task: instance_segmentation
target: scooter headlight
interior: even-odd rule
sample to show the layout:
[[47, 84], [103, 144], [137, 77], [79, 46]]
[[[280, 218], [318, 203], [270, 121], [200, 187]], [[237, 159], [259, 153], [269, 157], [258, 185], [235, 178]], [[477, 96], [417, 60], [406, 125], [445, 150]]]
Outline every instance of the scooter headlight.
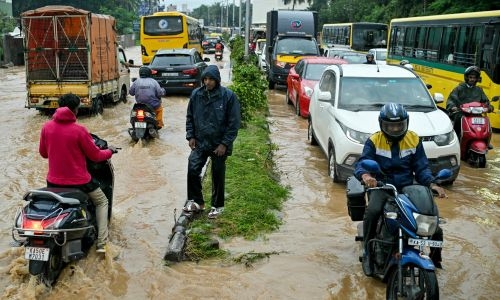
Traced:
[[413, 213], [413, 217], [415, 218], [417, 225], [417, 230], [416, 234], [423, 237], [429, 237], [433, 235], [437, 229], [438, 223], [438, 216], [434, 216], [424, 215], [416, 213]]

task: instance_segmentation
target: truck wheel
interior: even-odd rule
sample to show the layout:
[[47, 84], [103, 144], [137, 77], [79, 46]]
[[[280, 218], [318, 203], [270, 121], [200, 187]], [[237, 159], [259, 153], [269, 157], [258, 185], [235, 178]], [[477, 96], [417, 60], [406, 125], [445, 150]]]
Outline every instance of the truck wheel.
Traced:
[[127, 91], [125, 86], [123, 87], [122, 87], [120, 95], [120, 99], [123, 103], [127, 103], [128, 99], [127, 101]]
[[96, 98], [92, 109], [92, 115], [96, 116], [103, 113], [104, 107], [103, 103], [101, 98]]

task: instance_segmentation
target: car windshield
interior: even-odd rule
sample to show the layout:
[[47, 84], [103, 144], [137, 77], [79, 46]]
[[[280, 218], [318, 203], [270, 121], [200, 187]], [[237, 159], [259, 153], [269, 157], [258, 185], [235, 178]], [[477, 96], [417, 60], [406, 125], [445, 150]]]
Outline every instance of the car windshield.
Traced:
[[187, 55], [161, 55], [159, 56], [155, 56], [152, 61], [150, 65], [152, 67], [162, 67], [169, 66], [184, 65], [188, 65], [192, 64], [191, 60], [191, 56]]
[[340, 57], [348, 62], [348, 63], [353, 64], [358, 64], [363, 63], [367, 60], [366, 59], [365, 55], [361, 55], [353, 54], [355, 55], [348, 54], [350, 55], [344, 55]]
[[319, 53], [317, 48], [317, 44], [311, 39], [299, 38], [286, 38], [278, 40], [276, 47], [276, 54], [281, 55], [318, 55]]
[[304, 76], [304, 79], [311, 80], [319, 81], [325, 68], [329, 66], [331, 64], [315, 64], [317, 63], [311, 64], [311, 63], [307, 65]]
[[374, 110], [379, 110], [385, 103], [394, 102], [404, 105], [407, 110], [416, 110], [420, 111], [425, 110], [431, 111], [436, 109], [434, 102], [424, 84], [417, 78], [373, 78], [365, 77], [361, 78], [353, 77], [344, 77], [341, 83], [338, 108], [355, 111]]

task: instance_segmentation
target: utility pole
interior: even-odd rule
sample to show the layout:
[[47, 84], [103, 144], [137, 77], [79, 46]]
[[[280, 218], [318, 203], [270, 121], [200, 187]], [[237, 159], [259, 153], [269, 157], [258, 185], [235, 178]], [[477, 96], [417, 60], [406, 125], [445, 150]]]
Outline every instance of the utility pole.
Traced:
[[233, 0], [232, 15], [232, 31], [230, 32], [233, 32], [235, 25], [234, 16], [235, 18], [235, 0]]
[[238, 34], [241, 35], [242, 15], [242, 0], [240, 0], [239, 13], [239, 23]]
[[250, 0], [246, 0], [245, 22], [245, 52], [244, 57], [245, 55], [245, 60], [248, 60], [249, 56], [249, 47], [250, 23]]

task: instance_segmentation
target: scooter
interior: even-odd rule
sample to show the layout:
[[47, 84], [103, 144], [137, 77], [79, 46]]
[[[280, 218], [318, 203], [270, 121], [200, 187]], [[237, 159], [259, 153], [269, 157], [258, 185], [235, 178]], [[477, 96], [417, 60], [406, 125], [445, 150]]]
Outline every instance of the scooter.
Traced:
[[215, 60], [217, 61], [221, 61], [223, 57], [223, 54], [221, 50], [216, 50], [215, 55]]
[[130, 116], [130, 122], [133, 127], [128, 129], [128, 132], [134, 142], [144, 139], [158, 138], [158, 132], [156, 116], [155, 112], [153, 108], [146, 104], [140, 103], [135, 103], [131, 111]]
[[[17, 244], [25, 248], [25, 258], [28, 262], [30, 275], [38, 276], [39, 280], [49, 286], [53, 284], [67, 263], [78, 260], [86, 256], [90, 248], [97, 239], [98, 230], [94, 205], [87, 194], [77, 188], [62, 188], [46, 187], [27, 191], [22, 199], [29, 202], [18, 210], [12, 230], [12, 237]], [[98, 180], [102, 189], [108, 200], [108, 220], [110, 220], [113, 200], [114, 174], [113, 167], [110, 160], [97, 163], [88, 161], [87, 167], [92, 177]], [[99, 148], [107, 149], [107, 142], [94, 135], [94, 141]]]
[[489, 107], [483, 103], [477, 102], [471, 102], [460, 105], [460, 110], [462, 114], [461, 121], [461, 133], [460, 140], [461, 158], [469, 163], [473, 167], [484, 168], [486, 165], [486, 156], [492, 133], [490, 122], [487, 114]]
[[[378, 220], [375, 237], [369, 241], [369, 253], [373, 270], [373, 276], [387, 283], [386, 294], [386, 299], [439, 299], [438, 281], [435, 272], [436, 268], [427, 251], [428, 247], [442, 247], [443, 242], [430, 239], [438, 227], [440, 220], [431, 190], [427, 187], [420, 185], [412, 185], [405, 187], [400, 194], [394, 185], [383, 182], [379, 182], [377, 187], [367, 189], [354, 177], [350, 177], [347, 182], [348, 210], [352, 221], [362, 221], [363, 217], [366, 199], [370, 197], [370, 191], [377, 189], [382, 189], [388, 192], [393, 196], [386, 202], [383, 213]], [[362, 262], [364, 250], [363, 233], [363, 221], [357, 225], [357, 234], [355, 241], [359, 242], [359, 261]], [[365, 160], [361, 162], [363, 168], [374, 174], [382, 174], [378, 163], [372, 160]], [[452, 172], [448, 169], [444, 169], [438, 172], [436, 179], [442, 181], [452, 177]]]

